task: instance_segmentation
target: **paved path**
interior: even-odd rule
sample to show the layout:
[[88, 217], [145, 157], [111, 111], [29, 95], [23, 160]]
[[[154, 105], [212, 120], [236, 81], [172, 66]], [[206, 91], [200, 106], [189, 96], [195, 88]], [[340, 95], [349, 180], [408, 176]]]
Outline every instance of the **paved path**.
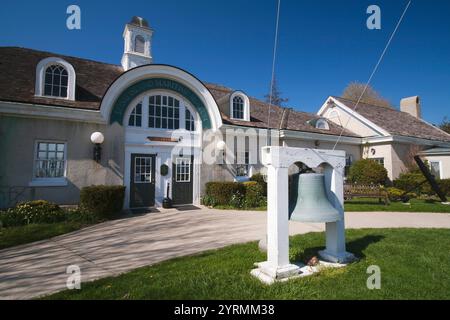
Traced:
[[[111, 221], [86, 228], [75, 232], [50, 239], [0, 251], [0, 299], [25, 299], [51, 293], [65, 289], [67, 276], [66, 269], [68, 265], [78, 265], [81, 269], [83, 282], [107, 276], [114, 275], [143, 266], [152, 264], [175, 257], [226, 246], [232, 244], [257, 240], [265, 236], [265, 212], [224, 211], [207, 209], [188, 211], [177, 211], [172, 209], [163, 213], [155, 213], [119, 220]], [[373, 213], [346, 213], [346, 228], [376, 228], [395, 227], [430, 228], [450, 228], [450, 214], [414, 213], [398, 213], [377, 212]], [[324, 230], [322, 224], [307, 224], [290, 222], [290, 235]]]

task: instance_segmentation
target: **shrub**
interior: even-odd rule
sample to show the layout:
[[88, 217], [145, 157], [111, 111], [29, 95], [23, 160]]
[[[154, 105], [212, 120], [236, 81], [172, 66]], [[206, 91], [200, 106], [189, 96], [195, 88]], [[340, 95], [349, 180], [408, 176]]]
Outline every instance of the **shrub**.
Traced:
[[370, 159], [363, 159], [355, 162], [350, 168], [349, 176], [348, 178], [351, 182], [365, 185], [372, 184], [376, 184], [385, 185], [388, 180], [388, 175], [386, 170], [384, 166]]
[[[410, 190], [418, 185], [426, 179], [420, 171], [411, 171], [413, 172], [404, 173], [400, 174], [398, 178], [395, 180], [393, 182], [394, 187], [403, 190]], [[413, 191], [419, 193], [423, 193], [425, 185], [422, 185], [411, 191]]]
[[207, 202], [211, 203], [211, 205], [230, 205], [233, 195], [238, 194], [234, 197], [233, 201], [238, 202], [241, 196], [245, 195], [245, 188], [242, 183], [232, 182], [207, 182], [206, 187], [204, 200], [205, 202], [205, 196]]
[[266, 198], [264, 194], [264, 190], [263, 186], [259, 183], [255, 181], [244, 182], [245, 189], [245, 193], [244, 206], [247, 208], [254, 208], [263, 206], [267, 203]]
[[76, 222], [85, 223], [89, 224], [97, 222], [99, 219], [95, 214], [85, 209], [78, 207], [76, 208], [71, 208], [65, 209], [66, 213], [66, 217], [68, 221]]
[[386, 189], [387, 193], [388, 192], [389, 199], [392, 201], [397, 201], [401, 200], [402, 201], [406, 201], [412, 198], [416, 198], [419, 196], [415, 193], [411, 192], [405, 195], [404, 196], [405, 191], [404, 190], [393, 187], [391, 187]]
[[263, 195], [266, 196], [267, 196], [267, 184], [264, 180], [264, 178], [262, 174], [258, 173], [251, 176], [250, 181], [253, 181], [258, 183], [263, 189]]
[[[430, 184], [427, 182], [418, 187], [418, 185], [423, 182], [426, 178], [418, 169], [414, 171], [400, 174], [399, 178], [393, 181], [394, 187], [404, 190], [409, 190], [417, 186], [413, 191], [419, 194], [436, 195]], [[450, 179], [444, 179], [436, 181], [445, 195], [450, 196]]]
[[82, 210], [86, 210], [100, 218], [110, 219], [116, 216], [122, 211], [125, 193], [125, 186], [115, 186], [97, 185], [82, 188], [80, 194], [80, 207]]
[[[440, 180], [437, 180], [437, 184], [438, 184], [441, 190], [446, 196], [450, 196], [450, 179], [444, 179]], [[434, 190], [432, 189], [430, 184], [428, 183], [427, 183], [423, 185], [422, 189], [422, 193], [429, 195], [434, 195], [436, 194]]]
[[32, 201], [20, 203], [16, 206], [0, 213], [0, 222], [3, 227], [19, 226], [21, 225], [45, 223], [52, 223], [64, 221], [66, 218], [65, 212], [56, 204], [43, 200], [35, 200]]

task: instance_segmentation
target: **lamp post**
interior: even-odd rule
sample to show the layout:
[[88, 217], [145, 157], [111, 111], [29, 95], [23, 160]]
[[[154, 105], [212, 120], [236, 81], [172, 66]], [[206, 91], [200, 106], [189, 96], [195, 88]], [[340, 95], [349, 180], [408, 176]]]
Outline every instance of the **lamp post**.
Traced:
[[104, 141], [104, 135], [100, 132], [95, 132], [93, 133], [92, 133], [90, 138], [92, 143], [96, 146], [94, 146], [93, 156], [93, 160], [97, 162], [100, 162], [101, 158], [101, 145]]

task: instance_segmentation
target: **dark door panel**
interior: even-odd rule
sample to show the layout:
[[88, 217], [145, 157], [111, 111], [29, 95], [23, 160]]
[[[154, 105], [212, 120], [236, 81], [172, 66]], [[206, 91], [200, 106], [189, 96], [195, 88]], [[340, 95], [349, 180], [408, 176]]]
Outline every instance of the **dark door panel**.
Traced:
[[172, 183], [172, 201], [174, 205], [192, 204], [193, 194], [193, 168], [194, 156], [181, 156], [173, 158]]
[[155, 205], [155, 164], [156, 156], [149, 154], [131, 154], [130, 187], [130, 207], [133, 208], [150, 207]]

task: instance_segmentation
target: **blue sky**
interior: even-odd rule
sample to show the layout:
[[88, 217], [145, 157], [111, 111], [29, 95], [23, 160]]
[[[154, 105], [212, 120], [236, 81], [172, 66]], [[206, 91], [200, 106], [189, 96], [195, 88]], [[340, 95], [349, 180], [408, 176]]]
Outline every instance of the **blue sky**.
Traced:
[[[141, 15], [149, 21], [154, 30], [153, 55], [155, 63], [171, 64], [185, 69], [204, 81], [222, 84], [235, 89], [241, 89], [251, 96], [262, 98], [269, 89], [276, 10], [276, 0], [229, 0], [225, 1], [207, 0], [129, 0], [125, 2], [107, 1], [25, 1], [3, 1], [0, 14], [1, 46], [20, 46], [119, 64], [123, 49], [122, 33], [124, 25], [134, 15]], [[305, 1], [281, 0], [279, 43], [276, 70], [280, 90], [290, 99], [288, 105], [304, 111], [316, 112], [328, 95], [340, 95], [344, 87], [351, 81], [366, 82], [407, 2], [406, 0], [377, 0]], [[375, 88], [397, 107], [402, 96], [421, 95], [424, 119], [439, 124], [445, 115], [450, 115], [450, 4], [448, 0], [414, 0], [372, 83]], [[70, 31], [66, 28], [66, 7], [71, 4], [78, 4], [82, 12], [82, 30]], [[382, 15], [382, 30], [368, 30], [366, 26], [366, 8], [372, 4], [380, 5]]]

